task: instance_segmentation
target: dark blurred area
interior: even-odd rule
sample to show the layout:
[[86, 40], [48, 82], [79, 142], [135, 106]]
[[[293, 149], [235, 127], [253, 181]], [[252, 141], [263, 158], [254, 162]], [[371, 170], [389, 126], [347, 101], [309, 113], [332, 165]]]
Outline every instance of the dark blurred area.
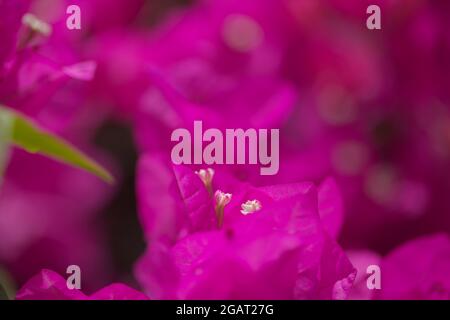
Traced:
[[99, 226], [103, 226], [107, 231], [108, 247], [111, 252], [114, 273], [123, 276], [126, 280], [130, 281], [129, 276], [132, 272], [132, 268], [135, 261], [145, 251], [145, 244], [142, 230], [139, 224], [136, 205], [137, 201], [135, 187], [135, 182], [137, 154], [130, 128], [117, 122], [112, 121], [108, 121], [98, 129], [94, 141], [95, 145], [106, 152], [115, 159], [120, 168], [121, 176], [120, 185], [114, 197], [99, 215], [97, 222]]

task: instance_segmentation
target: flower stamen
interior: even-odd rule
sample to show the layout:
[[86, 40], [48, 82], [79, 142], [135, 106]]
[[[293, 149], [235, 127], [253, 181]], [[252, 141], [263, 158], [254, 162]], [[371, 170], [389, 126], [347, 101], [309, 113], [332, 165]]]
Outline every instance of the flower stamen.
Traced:
[[242, 204], [241, 205], [241, 211], [240, 211], [243, 215], [247, 215], [251, 213], [253, 213], [260, 210], [262, 207], [260, 201], [256, 200], [249, 200]]
[[20, 48], [24, 48], [26, 45], [30, 44], [37, 35], [41, 35], [47, 37], [52, 33], [52, 29], [51, 25], [43, 21], [33, 14], [27, 12], [22, 18], [22, 24], [26, 26], [28, 29], [26, 34], [20, 43]]
[[224, 213], [224, 209], [227, 204], [231, 201], [232, 196], [233, 195], [229, 193], [225, 193], [219, 190], [217, 190], [214, 195], [215, 201], [215, 212], [217, 217], [218, 223], [218, 227], [221, 228], [223, 224]]
[[206, 170], [204, 169], [200, 169], [199, 171], [195, 171], [195, 174], [197, 174], [204, 184], [210, 196], [214, 195], [213, 194], [212, 182], [214, 175], [215, 171], [211, 168], [207, 168]]

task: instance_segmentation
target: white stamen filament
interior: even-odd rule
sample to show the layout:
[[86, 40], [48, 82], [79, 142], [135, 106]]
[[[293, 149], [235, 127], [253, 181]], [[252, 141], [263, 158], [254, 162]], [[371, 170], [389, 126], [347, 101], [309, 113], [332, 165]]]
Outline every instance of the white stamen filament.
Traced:
[[199, 171], [195, 171], [195, 174], [197, 174], [204, 184], [211, 197], [212, 195], [212, 183], [215, 171], [211, 168], [207, 168], [206, 170], [204, 169], [200, 169]]
[[232, 196], [233, 195], [229, 193], [225, 193], [219, 190], [217, 190], [214, 195], [215, 201], [215, 210], [218, 222], [219, 229], [221, 227], [223, 223], [224, 213], [224, 209], [227, 204], [231, 201]]

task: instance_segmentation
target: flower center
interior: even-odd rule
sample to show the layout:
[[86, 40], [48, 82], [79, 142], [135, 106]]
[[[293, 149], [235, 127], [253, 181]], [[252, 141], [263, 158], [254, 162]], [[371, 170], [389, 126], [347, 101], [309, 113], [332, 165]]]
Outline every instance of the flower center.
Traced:
[[245, 215], [258, 211], [262, 208], [260, 201], [256, 200], [249, 200], [247, 201], [241, 205], [241, 212], [244, 216]]
[[215, 201], [215, 211], [218, 223], [218, 227], [221, 228], [223, 224], [224, 213], [224, 209], [227, 204], [231, 201], [232, 196], [233, 195], [229, 193], [225, 193], [219, 190], [217, 190], [214, 195]]
[[195, 171], [196, 175], [197, 174], [204, 184], [210, 196], [214, 195], [213, 194], [212, 182], [214, 175], [215, 171], [211, 168], [207, 168], [206, 170], [204, 169], [200, 169], [199, 171]]

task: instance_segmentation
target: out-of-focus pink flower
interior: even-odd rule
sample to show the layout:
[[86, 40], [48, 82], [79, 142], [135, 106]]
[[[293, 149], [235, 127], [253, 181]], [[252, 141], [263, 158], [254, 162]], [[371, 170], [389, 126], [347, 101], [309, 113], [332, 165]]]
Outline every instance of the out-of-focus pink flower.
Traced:
[[143, 97], [149, 88], [151, 83], [151, 79], [148, 74], [149, 64], [147, 57], [148, 53], [145, 36], [126, 32], [122, 30], [107, 33], [97, 38], [90, 46], [89, 53], [98, 63], [97, 72], [92, 87], [92, 92], [95, 98], [102, 103], [106, 104], [113, 105], [122, 119], [125, 115], [128, 119], [133, 119], [138, 109], [140, 108]]
[[0, 25], [0, 40], [2, 44], [0, 51], [0, 80], [4, 70], [4, 64], [11, 56], [14, 51], [17, 44], [17, 36], [19, 29], [21, 25], [21, 18], [28, 8], [31, 0], [5, 0], [0, 3], [0, 10], [1, 14]]
[[141, 218], [150, 243], [147, 252], [137, 265], [136, 274], [150, 296], [159, 298], [252, 299], [345, 299], [355, 276], [354, 269], [342, 251], [323, 226], [320, 215], [324, 214], [326, 220], [335, 222], [334, 214], [341, 215], [339, 201], [330, 192], [334, 186], [328, 181], [318, 190], [310, 183], [304, 183], [256, 188], [248, 184], [238, 182], [221, 171], [207, 171], [201, 170], [196, 173], [184, 166], [174, 166], [175, 179], [168, 169], [151, 156], [141, 159], [138, 186]]
[[[236, 94], [253, 95], [240, 86], [251, 82], [266, 79], [276, 79], [284, 52], [289, 40], [291, 21], [289, 14], [279, 1], [268, 0], [243, 2], [234, 0], [228, 1], [218, 1], [202, 1], [197, 3], [189, 9], [173, 14], [166, 22], [159, 26], [151, 40], [149, 55], [149, 61], [167, 75], [172, 83], [179, 88], [188, 99], [194, 102], [219, 107], [228, 99], [230, 92]], [[258, 99], [255, 94], [252, 99]], [[264, 95], [263, 91], [258, 92]]]
[[[243, 117], [239, 121], [249, 124], [263, 125], [263, 121], [270, 122], [275, 119], [267, 113], [273, 114], [279, 106], [276, 101], [294, 95], [289, 82], [282, 80], [277, 73], [283, 53], [282, 47], [286, 45], [286, 34], [288, 21], [285, 10], [273, 0], [245, 3], [234, 1], [206, 1], [196, 4], [191, 8], [173, 14], [150, 35], [134, 35], [124, 32], [109, 34], [96, 43], [94, 51], [100, 62], [98, 84], [98, 89], [112, 96], [123, 110], [133, 113], [137, 111], [144, 115], [152, 112], [156, 114], [165, 108], [159, 105], [153, 82], [148, 73], [149, 68], [156, 69], [168, 83], [176, 88], [182, 96], [194, 104], [204, 105], [219, 112], [226, 122], [237, 122], [238, 118], [230, 116], [239, 110]], [[253, 112], [259, 110], [261, 114], [256, 116]]]
[[[118, 0], [113, 2], [106, 0], [40, 0], [36, 1], [32, 1], [31, 11], [42, 19], [55, 26], [55, 30], [62, 37], [74, 38], [76, 39], [82, 36], [97, 35], [106, 31], [125, 27], [130, 24], [137, 15], [144, 4], [146, 0]], [[66, 12], [67, 8], [72, 5], [79, 5], [81, 16], [81, 30], [69, 30], [66, 26], [66, 21], [69, 16]]]
[[[389, 0], [380, 2], [383, 15], [383, 32], [367, 30], [364, 25], [368, 1], [268, 1], [203, 1], [173, 13], [150, 34], [137, 34], [121, 31], [106, 35], [96, 46], [95, 55], [100, 62], [95, 88], [120, 106], [121, 113], [133, 119], [137, 143], [141, 151], [170, 154], [170, 132], [177, 127], [191, 128], [193, 120], [203, 120], [205, 127], [226, 128], [280, 128], [280, 169], [276, 176], [262, 177], [253, 165], [230, 168], [238, 179], [260, 185], [301, 181], [321, 181], [327, 176], [334, 176], [342, 187], [346, 214], [342, 238], [353, 247], [369, 246], [382, 252], [418, 233], [450, 230], [450, 220], [445, 214], [450, 207], [450, 203], [441, 193], [449, 187], [448, 165], [450, 116], [447, 79], [449, 40], [444, 14], [447, 4], [415, 1], [405, 7]], [[393, 236], [382, 239], [377, 235], [387, 228]], [[425, 62], [419, 68], [417, 61]], [[400, 229], [406, 223], [411, 227]]]
[[85, 270], [85, 282], [88, 287], [94, 287], [106, 280], [110, 274], [106, 266], [110, 258], [104, 249], [104, 241], [101, 229], [94, 227], [93, 219], [109, 199], [114, 189], [89, 174], [46, 158], [19, 150], [14, 150], [0, 193], [0, 232], [2, 236], [0, 243], [0, 263], [9, 267], [16, 280], [21, 283], [43, 268], [51, 268], [61, 273], [70, 264], [75, 262]]
[[381, 290], [377, 290], [375, 297], [378, 299], [442, 299], [446, 300], [450, 299], [450, 240], [447, 234], [436, 234], [438, 235], [426, 236], [412, 240], [395, 249], [384, 258], [381, 263]]
[[[8, 266], [16, 281], [20, 284], [44, 267], [62, 271], [74, 261], [86, 269], [86, 287], [95, 287], [109, 277], [109, 268], [103, 268], [103, 277], [99, 275], [101, 265], [106, 265], [109, 258], [104, 249], [102, 231], [93, 226], [94, 215], [101, 209], [112, 193], [113, 189], [88, 174], [41, 156], [14, 149], [0, 192], [0, 229], [2, 234], [0, 244], [0, 264]], [[70, 38], [61, 40], [50, 24], [36, 15], [24, 15], [29, 8], [26, 1], [2, 1], [0, 5], [1, 14], [7, 13], [11, 29], [7, 34], [14, 37], [6, 60], [0, 60], [0, 103], [25, 113], [49, 131], [56, 132], [104, 163], [112, 162], [91, 147], [88, 141], [98, 120], [91, 108], [88, 118], [83, 103], [86, 91], [86, 84], [94, 75], [96, 64], [92, 61], [80, 61], [81, 54]], [[65, 10], [59, 18], [65, 19]], [[3, 18], [0, 24], [3, 29]]]
[[85, 295], [81, 290], [68, 288], [66, 280], [57, 273], [50, 270], [45, 269], [29, 280], [18, 292], [16, 296], [16, 300], [147, 300], [148, 298], [143, 294], [123, 284], [115, 283], [107, 286], [90, 295]]
[[9, 60], [2, 65], [4, 71], [0, 75], [0, 100], [4, 105], [21, 111], [34, 119], [49, 130], [61, 133], [82, 116], [84, 99], [87, 93], [86, 82], [93, 78], [96, 66], [95, 62], [87, 60], [83, 61], [81, 55], [80, 48], [76, 48], [76, 44], [67, 38], [59, 39], [58, 35], [53, 32], [53, 26], [36, 16], [28, 13], [25, 15], [16, 17], [21, 28], [17, 39]]

